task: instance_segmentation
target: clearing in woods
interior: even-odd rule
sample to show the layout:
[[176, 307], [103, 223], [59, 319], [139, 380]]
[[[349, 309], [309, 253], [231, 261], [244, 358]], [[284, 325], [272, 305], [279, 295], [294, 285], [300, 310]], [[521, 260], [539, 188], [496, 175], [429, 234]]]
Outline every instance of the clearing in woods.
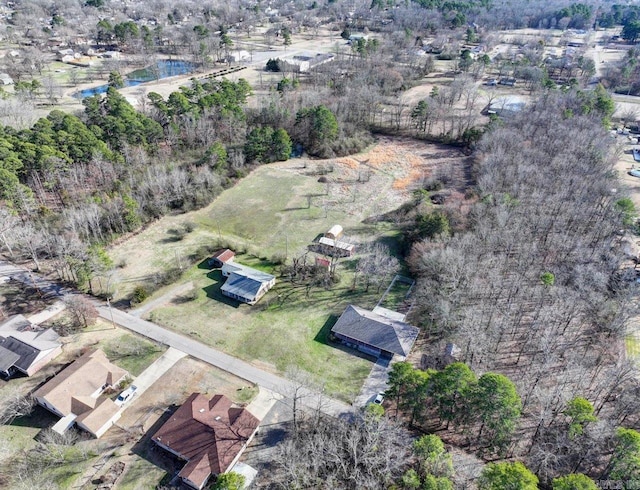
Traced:
[[[219, 271], [209, 271], [200, 248], [222, 242], [240, 253], [236, 261], [279, 275], [275, 258], [300, 256], [314, 239], [335, 224], [344, 226], [346, 240], [358, 243], [377, 240], [388, 245], [393, 253], [397, 246], [399, 231], [396, 224], [374, 219], [398, 208], [412, 198], [412, 193], [426, 179], [437, 177], [449, 182], [454, 191], [462, 191], [467, 183], [466, 158], [458, 149], [406, 139], [382, 138], [375, 146], [359, 155], [327, 160], [298, 159], [259, 167], [233, 187], [225, 191], [208, 207], [191, 213], [163, 218], [136, 235], [111, 248], [108, 253], [120, 267], [117, 271], [117, 297], [122, 298], [154, 275], [173, 267], [183, 267], [184, 272], [178, 282], [156, 291], [149, 301], [165, 298], [147, 316], [153, 321], [274, 372], [284, 373], [291, 365], [308, 371], [334, 396], [350, 401], [358, 392], [371, 367], [371, 359], [331, 344], [328, 336], [334, 322], [349, 303], [372, 309], [391, 280], [391, 275], [381, 289], [372, 286], [367, 292], [362, 286], [352, 288], [354, 259], [342, 259], [338, 271], [341, 280], [330, 289], [293, 284], [280, 276], [274, 288], [254, 307], [237, 303], [219, 293], [224, 280]], [[193, 282], [193, 290], [184, 292], [182, 284]], [[186, 223], [191, 223], [192, 231], [180, 233]], [[171, 290], [181, 291], [171, 297]]]

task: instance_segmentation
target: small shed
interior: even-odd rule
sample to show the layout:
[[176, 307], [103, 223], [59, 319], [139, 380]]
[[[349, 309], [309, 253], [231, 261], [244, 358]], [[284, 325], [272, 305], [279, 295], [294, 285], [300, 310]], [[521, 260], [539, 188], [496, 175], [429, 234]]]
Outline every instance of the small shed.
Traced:
[[319, 252], [325, 255], [336, 257], [349, 257], [353, 255], [355, 248], [356, 247], [352, 244], [332, 239], [325, 237], [321, 237], [318, 243]]
[[229, 249], [222, 249], [215, 252], [209, 260], [209, 265], [214, 268], [218, 268], [222, 267], [225, 263], [233, 261], [236, 253]]
[[327, 269], [329, 269], [331, 264], [330, 260], [320, 257], [315, 257], [315, 266]]
[[336, 224], [331, 227], [324, 235], [325, 237], [333, 240], [337, 240], [343, 233], [343, 229], [341, 225]]

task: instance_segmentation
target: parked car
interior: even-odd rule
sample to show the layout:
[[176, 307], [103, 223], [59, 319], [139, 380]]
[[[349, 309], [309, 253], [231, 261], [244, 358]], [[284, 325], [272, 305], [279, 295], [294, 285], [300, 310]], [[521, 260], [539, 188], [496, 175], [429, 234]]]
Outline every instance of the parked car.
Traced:
[[633, 169], [628, 172], [629, 175], [640, 178], [640, 169]]
[[384, 393], [378, 393], [375, 398], [373, 402], [375, 404], [381, 405], [384, 400]]
[[137, 389], [136, 385], [131, 385], [118, 396], [114, 403], [118, 406], [122, 406], [125, 403], [132, 398]]

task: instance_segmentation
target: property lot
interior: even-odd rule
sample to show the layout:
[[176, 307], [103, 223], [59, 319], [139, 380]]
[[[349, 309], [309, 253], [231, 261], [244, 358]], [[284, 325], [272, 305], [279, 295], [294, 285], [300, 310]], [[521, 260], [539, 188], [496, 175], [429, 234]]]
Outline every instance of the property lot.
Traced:
[[[457, 180], [464, 180], [464, 157], [457, 149], [406, 139], [384, 137], [369, 150], [353, 157], [323, 160], [297, 159], [286, 162], [261, 166], [233, 187], [225, 191], [207, 207], [190, 213], [162, 218], [135, 235], [127, 237], [109, 249], [109, 254], [118, 268], [111, 283], [115, 288], [115, 298], [120, 299], [131, 293], [135, 286], [172, 267], [186, 266], [188, 257], [203, 246], [223, 242], [239, 252], [245, 251], [269, 259], [275, 255], [293, 257], [305, 251], [307, 245], [318, 235], [337, 223], [342, 225], [348, 239], [365, 241], [394, 231], [392, 224], [377, 222], [375, 218], [395, 209], [409, 200], [414, 187], [437, 172]], [[181, 231], [187, 223], [195, 225], [193, 231], [186, 233]], [[323, 176], [329, 183], [317, 182]]]
[[[354, 243], [380, 241], [389, 247], [392, 254], [396, 249], [398, 232], [393, 223], [379, 219], [410, 200], [414, 189], [431, 176], [444, 177], [457, 189], [465, 185], [465, 158], [456, 149], [404, 139], [383, 138], [362, 155], [326, 160], [300, 159], [262, 166], [222, 194], [210, 205], [202, 210], [161, 219], [137, 235], [111, 248], [108, 253], [118, 265], [116, 296], [121, 298], [156, 274], [182, 265], [184, 272], [178, 281], [159, 290], [141, 306], [148, 319], [274, 372], [283, 373], [293, 366], [309, 371], [318, 383], [323, 383], [328, 393], [346, 401], [353, 401], [372, 366], [371, 359], [360, 357], [352, 351], [328, 343], [328, 335], [334, 322], [349, 303], [372, 309], [384, 290], [353, 288], [353, 259], [341, 259], [337, 269], [339, 281], [329, 289], [300, 282], [295, 284], [280, 276], [279, 260], [288, 256], [288, 262], [306, 252], [308, 244], [336, 223], [345, 227], [345, 240]], [[239, 253], [235, 261], [278, 276], [276, 286], [253, 307], [229, 299], [220, 293], [223, 279], [219, 271], [210, 271], [206, 265], [206, 254], [198, 256], [198, 265], [189, 266], [204, 246], [216, 246], [219, 242]], [[388, 299], [395, 305], [407, 289], [399, 286]], [[185, 223], [191, 223], [192, 232], [183, 232]], [[144, 306], [150, 302], [155, 307], [148, 311]]]
[[[85, 435], [80, 435], [80, 439], [71, 445], [47, 442], [42, 431], [57, 422], [58, 418], [43, 408], [36, 406], [30, 415], [18, 418], [8, 425], [0, 425], [0, 447], [3, 451], [2, 470], [21, 463], [27, 464], [31, 457], [47, 462], [42, 468], [37, 468], [38, 474], [25, 473], [24, 480], [27, 488], [42, 488], [41, 483], [49, 481], [62, 488], [71, 488], [86, 471], [99, 461], [102, 454], [109, 449], [109, 445], [104, 439], [94, 440]], [[31, 377], [19, 377], [6, 381], [0, 380], [0, 403], [4, 405], [5, 401], [18, 395], [26, 395], [33, 391], [88, 349], [102, 348], [112, 362], [130, 371], [133, 376], [137, 375], [161, 355], [165, 348], [140, 337], [126, 332], [119, 328], [113, 328], [110, 323], [99, 320], [96, 325], [60, 339], [63, 343], [63, 353]], [[6, 486], [0, 483], [3, 488], [14, 488], [10, 478], [5, 482]], [[111, 396], [116, 397], [118, 392], [114, 391]]]
[[[99, 441], [82, 434], [72, 445], [43, 443], [42, 429], [52, 426], [59, 419], [38, 406], [29, 416], [18, 418], [12, 424], [0, 426], [0, 446], [4, 454], [0, 461], [3, 473], [15, 463], [13, 457], [25, 462], [31, 457], [45, 458], [44, 454], [57, 454], [56, 458], [46, 465], [38, 475], [25, 474], [26, 488], [42, 488], [43, 482], [49, 481], [61, 488], [95, 488], [102, 475], [111, 471], [115, 463], [124, 463], [124, 472], [118, 477], [116, 489], [152, 489], [182, 464], [150, 446], [147, 439], [167, 417], [170, 410], [178, 406], [187, 396], [196, 391], [211, 395], [221, 392], [238, 403], [247, 404], [258, 391], [244, 380], [187, 357], [178, 361], [144, 392], [137, 395], [128, 402], [120, 420]], [[98, 342], [92, 345], [106, 350], [122, 348], [126, 344], [140, 342], [138, 347], [144, 351], [136, 363], [127, 362], [126, 356], [110, 359], [115, 363], [129, 368], [137, 374], [149, 365], [163, 352], [164, 348], [150, 349], [154, 344], [122, 331], [100, 325], [90, 333]], [[38, 385], [72, 359], [79, 350], [88, 346], [78, 338], [69, 340], [62, 358], [57, 358], [54, 364], [31, 378], [16, 379], [4, 384], [0, 392], [0, 400], [17, 392], [26, 393]], [[10, 479], [0, 484], [4, 488], [13, 487]]]
[[[153, 311], [150, 315], [151, 320], [243, 359], [254, 362], [258, 367], [274, 372], [285, 373], [289, 367], [296, 366], [311, 373], [318, 383], [325, 383], [327, 392], [346, 401], [351, 401], [371, 368], [370, 360], [359, 356], [351, 351], [328, 344], [328, 334], [338, 316], [350, 302], [373, 307], [379, 295], [374, 292], [350, 291], [350, 277], [343, 278], [343, 282], [329, 290], [315, 287], [308, 291], [304, 285], [294, 285], [282, 279], [256, 306], [241, 304], [222, 295], [219, 290], [223, 282], [220, 271], [195, 267], [186, 274], [194, 285], [195, 299], [184, 300], [179, 296], [168, 304]], [[250, 266], [261, 266], [257, 259], [240, 256], [237, 261]]]
[[257, 389], [248, 385], [246, 381], [188, 357], [180, 360], [138, 398], [133, 401], [115, 427], [108, 432], [103, 439], [111, 446], [123, 445], [110, 455], [101, 469], [90, 476], [90, 481], [96, 481], [116, 462], [125, 462], [125, 470], [118, 481], [117, 489], [145, 489], [152, 488], [161, 483], [168, 483], [175, 472], [179, 470], [184, 464], [153, 446], [149, 439], [153, 434], [167, 419], [170, 413], [175, 409], [193, 392], [200, 392], [210, 397], [216, 394], [224, 394], [237, 403], [246, 404], [257, 394]]

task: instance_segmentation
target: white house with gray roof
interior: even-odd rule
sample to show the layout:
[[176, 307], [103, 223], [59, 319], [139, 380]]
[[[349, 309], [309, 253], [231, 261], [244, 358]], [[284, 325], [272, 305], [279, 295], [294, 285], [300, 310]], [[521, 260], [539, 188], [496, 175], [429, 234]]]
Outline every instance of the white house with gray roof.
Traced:
[[58, 341], [59, 336], [52, 328], [46, 329], [33, 324], [22, 315], [15, 315], [0, 325], [0, 372], [3, 376], [8, 377], [18, 372], [31, 376], [62, 352], [62, 344]]
[[269, 289], [275, 285], [275, 276], [235, 262], [228, 262], [222, 265], [221, 273], [227, 279], [221, 290], [222, 294], [226, 296], [251, 305], [255, 304]]

